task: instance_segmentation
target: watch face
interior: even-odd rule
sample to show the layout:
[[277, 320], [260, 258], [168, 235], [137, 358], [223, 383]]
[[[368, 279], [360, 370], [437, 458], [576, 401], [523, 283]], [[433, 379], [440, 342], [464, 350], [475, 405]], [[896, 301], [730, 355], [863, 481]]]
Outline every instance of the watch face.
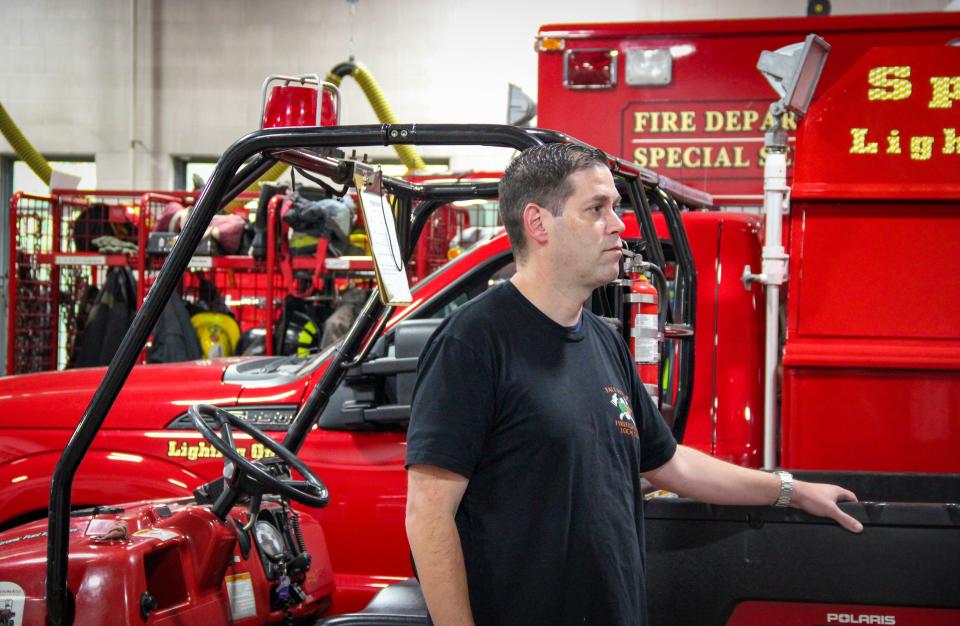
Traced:
[[277, 560], [285, 554], [286, 550], [283, 538], [279, 530], [270, 523], [263, 521], [258, 521], [254, 528], [256, 541], [260, 549], [266, 556], [272, 560]]

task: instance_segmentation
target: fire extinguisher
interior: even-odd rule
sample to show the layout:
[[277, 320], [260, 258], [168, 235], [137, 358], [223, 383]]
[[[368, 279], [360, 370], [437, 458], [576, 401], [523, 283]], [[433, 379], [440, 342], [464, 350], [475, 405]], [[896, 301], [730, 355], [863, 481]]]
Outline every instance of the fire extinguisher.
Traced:
[[628, 283], [628, 292], [625, 298], [630, 307], [629, 312], [630, 350], [635, 362], [640, 379], [655, 404], [658, 404], [659, 388], [660, 337], [659, 320], [659, 299], [657, 289], [641, 269], [642, 260], [638, 257], [626, 258], [624, 262], [624, 268]]

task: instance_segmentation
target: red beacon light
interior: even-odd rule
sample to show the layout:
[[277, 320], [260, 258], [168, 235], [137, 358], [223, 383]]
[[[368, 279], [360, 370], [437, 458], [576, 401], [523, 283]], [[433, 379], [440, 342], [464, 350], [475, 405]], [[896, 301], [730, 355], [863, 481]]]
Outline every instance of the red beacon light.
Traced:
[[569, 89], [604, 89], [613, 88], [617, 82], [617, 67], [618, 51], [609, 49], [568, 49], [564, 54], [563, 77], [563, 85]]
[[[261, 128], [330, 126], [339, 125], [340, 97], [338, 88], [331, 83], [320, 80], [317, 74], [295, 76], [271, 75], [263, 82], [261, 105]], [[274, 82], [283, 83], [271, 86]]]

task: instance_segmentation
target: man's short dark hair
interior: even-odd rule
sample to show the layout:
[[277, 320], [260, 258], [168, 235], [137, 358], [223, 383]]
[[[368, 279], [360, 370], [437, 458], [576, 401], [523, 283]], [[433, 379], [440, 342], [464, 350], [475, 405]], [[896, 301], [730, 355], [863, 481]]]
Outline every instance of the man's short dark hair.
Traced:
[[599, 149], [575, 144], [554, 143], [536, 146], [522, 151], [508, 166], [499, 184], [499, 210], [516, 259], [522, 259], [526, 251], [526, 243], [523, 224], [523, 209], [531, 202], [545, 208], [556, 216], [562, 214], [563, 206], [574, 190], [569, 180], [570, 174], [593, 167], [608, 167], [607, 156]]

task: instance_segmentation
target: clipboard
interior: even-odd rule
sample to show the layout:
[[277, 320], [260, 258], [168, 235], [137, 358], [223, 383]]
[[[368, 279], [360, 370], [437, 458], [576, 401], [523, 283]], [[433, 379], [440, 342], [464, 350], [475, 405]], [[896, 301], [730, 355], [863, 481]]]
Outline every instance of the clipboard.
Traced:
[[367, 235], [379, 287], [379, 295], [382, 303], [393, 306], [409, 305], [412, 300], [409, 283], [403, 260], [403, 255], [397, 237], [395, 219], [389, 204], [384, 202], [382, 184], [382, 171], [360, 163], [354, 163], [354, 181], [358, 194], [358, 203], [363, 219], [364, 228]]

